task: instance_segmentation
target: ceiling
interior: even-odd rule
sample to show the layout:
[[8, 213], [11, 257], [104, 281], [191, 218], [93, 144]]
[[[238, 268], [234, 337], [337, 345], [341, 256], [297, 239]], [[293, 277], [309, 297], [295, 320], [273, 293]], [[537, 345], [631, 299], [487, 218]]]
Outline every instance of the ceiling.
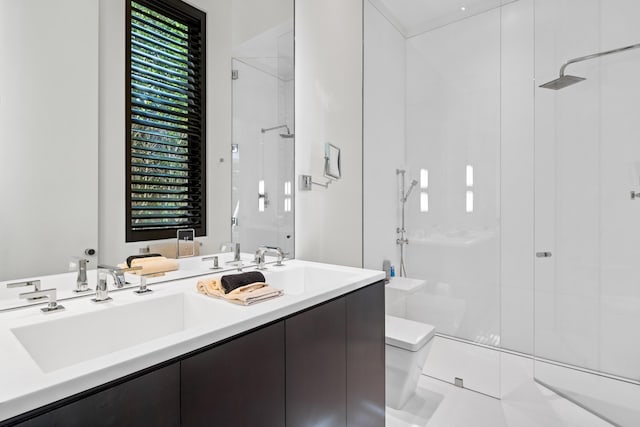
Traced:
[[368, 0], [377, 9], [407, 38], [429, 31], [477, 14], [482, 13], [494, 8], [518, 0]]

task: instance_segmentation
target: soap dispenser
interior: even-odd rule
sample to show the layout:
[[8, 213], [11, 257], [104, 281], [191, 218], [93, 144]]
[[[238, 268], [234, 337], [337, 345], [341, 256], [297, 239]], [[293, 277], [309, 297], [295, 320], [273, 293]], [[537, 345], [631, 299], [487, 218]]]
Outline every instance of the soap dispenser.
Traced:
[[383, 260], [383, 270], [385, 273], [385, 282], [387, 285], [390, 281], [391, 273], [391, 264], [389, 260]]

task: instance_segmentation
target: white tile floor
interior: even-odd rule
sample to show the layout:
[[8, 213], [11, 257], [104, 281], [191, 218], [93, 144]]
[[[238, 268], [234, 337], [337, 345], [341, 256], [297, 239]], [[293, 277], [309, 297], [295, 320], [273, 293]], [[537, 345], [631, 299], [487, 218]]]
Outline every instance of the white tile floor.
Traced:
[[386, 426], [391, 427], [611, 427], [611, 425], [530, 380], [525, 381], [501, 400], [468, 390], [459, 388], [444, 382], [422, 375], [415, 394], [401, 410], [387, 409]]
[[[455, 377], [464, 378], [465, 387], [469, 390], [478, 391], [486, 395], [497, 397], [502, 396], [501, 409], [505, 416], [504, 421], [496, 426], [562, 426], [582, 425], [609, 426], [581, 408], [533, 382], [534, 366], [532, 359], [436, 336], [423, 371], [425, 376], [444, 380], [445, 390]], [[640, 389], [638, 385], [608, 379], [574, 370], [539, 362], [535, 366], [537, 378], [585, 405], [598, 413], [622, 426], [640, 426]], [[428, 410], [410, 407], [405, 410], [426, 420]], [[488, 401], [488, 405], [499, 401], [486, 397], [478, 402]], [[393, 414], [396, 418], [407, 419], [407, 415]], [[438, 399], [432, 399], [427, 403], [433, 407]], [[415, 421], [407, 425], [430, 425]], [[527, 417], [534, 420], [527, 425]], [[588, 425], [583, 419], [590, 420]], [[412, 403], [419, 406], [419, 402]]]

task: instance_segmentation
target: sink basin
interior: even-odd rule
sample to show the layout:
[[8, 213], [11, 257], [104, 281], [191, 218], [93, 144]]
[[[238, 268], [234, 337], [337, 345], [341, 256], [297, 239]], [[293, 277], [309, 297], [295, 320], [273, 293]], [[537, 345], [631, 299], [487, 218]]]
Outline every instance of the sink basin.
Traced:
[[320, 292], [329, 287], [335, 287], [335, 285], [357, 280], [357, 275], [337, 269], [309, 266], [297, 266], [277, 271], [277, 267], [268, 267], [271, 269], [264, 273], [266, 282], [272, 286], [283, 290], [285, 294], [296, 295], [304, 293], [315, 293]]
[[39, 323], [10, 329], [43, 372], [47, 373], [120, 350], [200, 326], [205, 322], [216, 322], [222, 319], [232, 321], [235, 307], [227, 307], [213, 303], [196, 294], [180, 293], [114, 307], [96, 306], [94, 311], [56, 319], [52, 319]]

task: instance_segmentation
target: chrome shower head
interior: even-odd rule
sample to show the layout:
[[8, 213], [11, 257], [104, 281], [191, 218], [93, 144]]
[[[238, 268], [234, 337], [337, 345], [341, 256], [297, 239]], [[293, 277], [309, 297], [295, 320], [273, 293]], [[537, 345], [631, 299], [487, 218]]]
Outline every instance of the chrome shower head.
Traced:
[[281, 138], [290, 139], [295, 138], [295, 134], [291, 133], [290, 132], [288, 128], [287, 129], [287, 133], [285, 134], [283, 133], [279, 134]]
[[565, 75], [565, 70], [569, 65], [597, 58], [608, 55], [615, 54], [631, 50], [640, 48], [640, 43], [630, 45], [602, 52], [592, 54], [572, 59], [568, 61], [561, 66], [558, 79], [551, 81], [539, 86], [542, 88], [558, 90], [580, 82], [586, 80], [585, 78], [568, 75]]
[[559, 90], [572, 85], [580, 82], [586, 80], [586, 78], [579, 77], [570, 75], [563, 75], [559, 77], [559, 78], [539, 86], [539, 87], [554, 90]]

